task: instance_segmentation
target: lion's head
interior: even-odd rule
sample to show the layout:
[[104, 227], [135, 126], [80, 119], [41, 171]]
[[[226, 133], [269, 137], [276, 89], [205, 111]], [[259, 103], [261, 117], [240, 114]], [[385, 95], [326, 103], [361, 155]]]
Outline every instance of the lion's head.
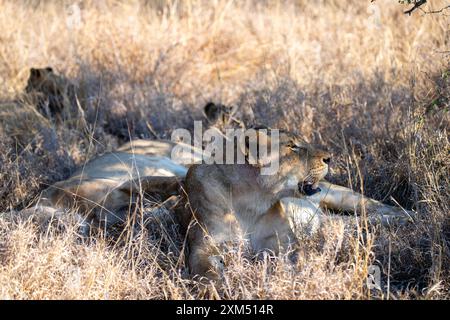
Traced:
[[31, 68], [30, 73], [25, 90], [28, 93], [37, 91], [42, 93], [49, 94], [56, 94], [58, 89], [55, 80], [55, 75], [51, 67], [47, 67], [45, 68]]
[[208, 126], [214, 126], [220, 129], [230, 128], [235, 127], [242, 127], [243, 125], [240, 120], [239, 121], [235, 115], [236, 111], [235, 107], [225, 105], [220, 103], [208, 102], [204, 107], [203, 111], [207, 121]]
[[[331, 160], [331, 154], [322, 148], [306, 142], [299, 136], [287, 131], [278, 130], [278, 153], [276, 154], [279, 165], [276, 175], [280, 181], [284, 181], [284, 184], [298, 184], [299, 190], [307, 195], [311, 195], [319, 191], [318, 186], [318, 182], [324, 178], [328, 172], [329, 164]], [[261, 157], [260, 152], [262, 145], [267, 150], [271, 149], [274, 137], [272, 129], [261, 127], [255, 128], [258, 138], [257, 157]], [[271, 156], [267, 158], [272, 162], [275, 158], [272, 151], [267, 151]], [[251, 150], [246, 150], [246, 155], [251, 154]]]
[[62, 113], [64, 108], [70, 109], [70, 105], [72, 97], [75, 96], [75, 90], [73, 84], [63, 77], [56, 74], [50, 66], [45, 68], [31, 68], [25, 91], [42, 114], [49, 117], [55, 117]]

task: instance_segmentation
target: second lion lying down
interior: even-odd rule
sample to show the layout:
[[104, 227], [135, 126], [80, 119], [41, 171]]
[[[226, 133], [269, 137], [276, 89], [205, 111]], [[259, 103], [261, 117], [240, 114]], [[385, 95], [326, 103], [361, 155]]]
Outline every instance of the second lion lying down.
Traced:
[[[295, 135], [284, 133], [280, 136], [279, 151], [279, 169], [275, 175], [261, 175], [258, 166], [247, 162], [243, 164], [195, 164], [187, 168], [173, 162], [169, 157], [174, 144], [169, 141], [133, 141], [114, 152], [98, 157], [81, 168], [68, 179], [54, 184], [42, 193], [41, 205], [68, 209], [73, 208], [91, 224], [104, 224], [109, 225], [126, 220], [133, 197], [138, 194], [157, 193], [165, 197], [183, 194], [183, 202], [176, 210], [176, 215], [187, 235], [188, 249], [187, 261], [191, 274], [215, 279], [223, 267], [220, 249], [222, 245], [240, 238], [248, 239], [255, 253], [270, 252], [276, 254], [290, 251], [294, 257], [297, 245], [293, 222], [316, 219], [322, 215], [321, 207], [359, 213], [366, 209], [369, 214], [369, 221], [387, 223], [390, 219], [409, 220], [412, 213], [386, 205], [357, 193], [347, 188], [331, 184], [323, 180], [328, 171], [330, 153], [301, 142]], [[258, 130], [258, 141], [270, 141], [270, 137]], [[247, 156], [250, 150], [242, 150]]]

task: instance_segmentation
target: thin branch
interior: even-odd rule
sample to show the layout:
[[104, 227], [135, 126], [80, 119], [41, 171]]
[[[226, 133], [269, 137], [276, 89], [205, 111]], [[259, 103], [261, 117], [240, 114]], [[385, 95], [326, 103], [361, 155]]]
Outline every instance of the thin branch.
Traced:
[[429, 14], [433, 14], [442, 13], [444, 10], [449, 9], [450, 9], [450, 5], [449, 5], [447, 6], [446, 6], [438, 10], [432, 11], [427, 11], [424, 13]]
[[404, 12], [404, 14], [406, 14], [411, 15], [413, 11], [414, 11], [427, 2], [427, 0], [420, 0], [416, 2], [415, 2], [413, 7], [410, 9]]

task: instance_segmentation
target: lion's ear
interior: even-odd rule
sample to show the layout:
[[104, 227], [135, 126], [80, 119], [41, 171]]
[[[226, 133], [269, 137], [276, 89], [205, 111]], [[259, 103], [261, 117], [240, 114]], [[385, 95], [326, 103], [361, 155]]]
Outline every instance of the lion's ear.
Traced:
[[40, 76], [39, 71], [39, 70], [35, 68], [31, 68], [30, 71], [30, 77], [38, 77]]
[[204, 112], [208, 121], [212, 123], [216, 122], [218, 120], [222, 113], [223, 112], [221, 107], [212, 102], [208, 102], [205, 106], [204, 108]]
[[279, 132], [280, 146], [284, 146], [289, 148], [292, 149], [297, 149], [306, 148], [307, 144], [300, 136], [288, 131], [280, 130]]
[[294, 152], [297, 153], [304, 152], [308, 150], [307, 147], [301, 144], [290, 144], [292, 145], [288, 145], [288, 148]]

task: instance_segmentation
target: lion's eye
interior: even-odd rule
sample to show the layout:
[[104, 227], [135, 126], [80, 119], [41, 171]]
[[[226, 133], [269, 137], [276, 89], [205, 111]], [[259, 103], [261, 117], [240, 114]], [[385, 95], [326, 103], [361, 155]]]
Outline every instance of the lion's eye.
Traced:
[[295, 144], [292, 144], [288, 146], [291, 150], [297, 153], [301, 151], [301, 150], [305, 150], [305, 148]]
[[287, 147], [291, 148], [292, 149], [296, 148], [297, 147], [299, 146], [297, 145], [293, 142], [289, 142], [288, 144], [287, 142]]

